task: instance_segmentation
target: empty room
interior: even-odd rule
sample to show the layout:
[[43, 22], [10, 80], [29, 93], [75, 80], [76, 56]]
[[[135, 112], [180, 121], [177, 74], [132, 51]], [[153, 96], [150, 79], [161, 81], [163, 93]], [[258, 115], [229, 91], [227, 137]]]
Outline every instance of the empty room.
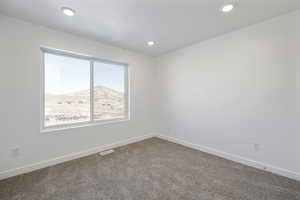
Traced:
[[300, 200], [300, 0], [47, 0], [0, 0], [0, 87], [1, 91], [0, 118], [0, 200]]

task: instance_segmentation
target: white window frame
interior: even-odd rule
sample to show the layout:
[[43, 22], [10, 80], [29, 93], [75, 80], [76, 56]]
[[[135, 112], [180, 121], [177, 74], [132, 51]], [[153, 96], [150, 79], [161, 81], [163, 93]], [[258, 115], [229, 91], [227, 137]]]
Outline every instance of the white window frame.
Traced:
[[[104, 59], [96, 58], [92, 56], [76, 53], [73, 52], [46, 47], [41, 47], [42, 57], [41, 83], [41, 110], [40, 125], [41, 132], [46, 132], [60, 130], [68, 129], [87, 126], [91, 126], [112, 123], [121, 122], [130, 120], [130, 104], [129, 85], [130, 81], [129, 80], [129, 67], [127, 63], [117, 62]], [[45, 55], [46, 53], [79, 59], [86, 60], [90, 62], [90, 120], [85, 122], [79, 122], [57, 125], [45, 126]], [[94, 63], [96, 62], [114, 64], [124, 67], [124, 93], [125, 113], [125, 117], [121, 118], [117, 118], [105, 120], [94, 120], [94, 101], [93, 97], [94, 93]]]

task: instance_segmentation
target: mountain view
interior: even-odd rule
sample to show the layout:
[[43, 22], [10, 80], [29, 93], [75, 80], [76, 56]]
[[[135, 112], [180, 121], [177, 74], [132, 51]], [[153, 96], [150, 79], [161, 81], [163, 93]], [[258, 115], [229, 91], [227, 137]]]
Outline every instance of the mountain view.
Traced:
[[[80, 91], [71, 93], [56, 95], [58, 94], [45, 94], [45, 126], [59, 125], [73, 123], [89, 121], [90, 119], [90, 95], [89, 90]], [[123, 118], [125, 113], [124, 98], [124, 93], [106, 87], [100, 86], [96, 86], [94, 89], [94, 120], [103, 120], [117, 118]]]

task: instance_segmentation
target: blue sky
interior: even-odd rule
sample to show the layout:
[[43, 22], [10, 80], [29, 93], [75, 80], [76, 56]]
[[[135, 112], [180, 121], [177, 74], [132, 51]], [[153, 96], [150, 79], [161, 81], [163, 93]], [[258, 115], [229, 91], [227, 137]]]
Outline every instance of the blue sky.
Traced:
[[[86, 90], [90, 88], [90, 65], [89, 61], [75, 58], [67, 57], [45, 53], [45, 92], [52, 94], [64, 94], [79, 91]], [[124, 67], [119, 65], [96, 62], [94, 64], [94, 86], [104, 86], [124, 93]]]

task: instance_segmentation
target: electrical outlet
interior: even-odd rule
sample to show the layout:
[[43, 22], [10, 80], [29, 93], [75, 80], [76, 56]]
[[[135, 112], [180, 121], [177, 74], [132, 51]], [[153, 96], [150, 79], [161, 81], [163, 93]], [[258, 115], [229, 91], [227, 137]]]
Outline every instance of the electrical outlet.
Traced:
[[20, 148], [17, 146], [11, 149], [11, 155], [14, 157], [16, 157], [20, 155]]
[[172, 132], [171, 128], [167, 128], [168, 135], [169, 134]]
[[261, 145], [259, 144], [254, 144], [254, 150], [256, 151], [260, 151], [261, 147]]

